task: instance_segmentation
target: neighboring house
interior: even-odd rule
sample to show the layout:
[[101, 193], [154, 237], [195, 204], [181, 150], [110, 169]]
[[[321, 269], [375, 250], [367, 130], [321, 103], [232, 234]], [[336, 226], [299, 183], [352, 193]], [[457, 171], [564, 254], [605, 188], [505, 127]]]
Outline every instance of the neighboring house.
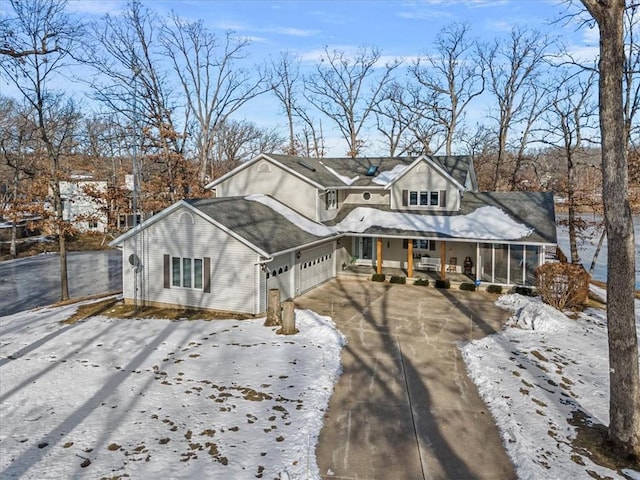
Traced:
[[91, 176], [79, 176], [72, 176], [71, 181], [60, 181], [60, 193], [63, 205], [63, 220], [72, 223], [74, 227], [82, 231], [106, 232], [107, 226], [107, 217], [99, 201], [86, 194], [85, 189], [91, 189], [97, 192], [106, 192], [107, 188], [107, 181], [92, 180]]
[[373, 266], [380, 272], [383, 266], [404, 269], [411, 278], [416, 269], [433, 269], [443, 276], [455, 272], [487, 284], [534, 285], [534, 271], [556, 247], [555, 213], [552, 194], [531, 192], [479, 193], [471, 157], [424, 156], [408, 158], [315, 159], [263, 153], [206, 186], [214, 192], [216, 198], [180, 201], [110, 243], [123, 249], [124, 298], [129, 301], [172, 306], [183, 306], [258, 314], [264, 312], [269, 288], [280, 288], [283, 299], [299, 295], [334, 277], [338, 271], [353, 263]]

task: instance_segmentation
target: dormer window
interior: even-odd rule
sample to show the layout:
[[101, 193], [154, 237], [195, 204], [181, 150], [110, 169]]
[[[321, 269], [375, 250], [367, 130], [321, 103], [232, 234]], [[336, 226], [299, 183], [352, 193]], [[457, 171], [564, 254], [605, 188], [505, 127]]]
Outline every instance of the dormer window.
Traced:
[[412, 191], [403, 190], [403, 206], [426, 207], [446, 207], [446, 191], [442, 190], [428, 191]]

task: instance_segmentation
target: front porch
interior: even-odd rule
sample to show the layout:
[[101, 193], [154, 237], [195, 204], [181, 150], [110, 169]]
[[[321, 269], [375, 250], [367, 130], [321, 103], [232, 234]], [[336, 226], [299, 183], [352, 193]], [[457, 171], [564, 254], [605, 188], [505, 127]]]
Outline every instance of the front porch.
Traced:
[[342, 245], [345, 251], [344, 259], [351, 259], [342, 264], [342, 270], [350, 274], [369, 275], [376, 273], [403, 276], [410, 278], [447, 279], [453, 282], [480, 282], [486, 284], [535, 286], [535, 269], [546, 261], [546, 244], [526, 244], [515, 242], [480, 242], [466, 239], [420, 238], [403, 238], [399, 236], [355, 236], [342, 238]]
[[[406, 268], [382, 267], [382, 273], [388, 276], [401, 276], [414, 279], [429, 279], [430, 283], [441, 278], [440, 272], [432, 270], [414, 270], [411, 278]], [[339, 271], [337, 275], [369, 277], [369, 278], [375, 273], [377, 273], [376, 267], [371, 265], [364, 265], [352, 264]], [[456, 272], [450, 272], [445, 275], [447, 279], [454, 283], [471, 282], [475, 282], [475, 276]]]

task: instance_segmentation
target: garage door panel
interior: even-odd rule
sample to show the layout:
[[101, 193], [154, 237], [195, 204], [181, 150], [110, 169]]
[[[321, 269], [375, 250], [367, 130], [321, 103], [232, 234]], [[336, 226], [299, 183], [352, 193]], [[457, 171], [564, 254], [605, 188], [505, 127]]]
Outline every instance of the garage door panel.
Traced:
[[334, 256], [333, 243], [327, 245], [301, 252], [300, 262], [298, 268], [299, 293], [302, 293], [324, 282], [333, 277], [334, 267]]
[[274, 260], [266, 265], [267, 271], [267, 290], [276, 288], [280, 290], [281, 294], [281, 299], [287, 299], [293, 297], [292, 286], [292, 276], [294, 271], [294, 267], [289, 260], [291, 260], [290, 255], [284, 255], [275, 258]]

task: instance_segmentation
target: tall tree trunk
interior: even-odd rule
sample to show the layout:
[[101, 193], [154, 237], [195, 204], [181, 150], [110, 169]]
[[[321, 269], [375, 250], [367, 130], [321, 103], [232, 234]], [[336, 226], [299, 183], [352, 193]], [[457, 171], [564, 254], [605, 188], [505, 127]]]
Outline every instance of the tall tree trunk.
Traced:
[[605, 2], [598, 0], [583, 0], [584, 4], [597, 21], [600, 33], [599, 88], [604, 213], [608, 245], [607, 274], [607, 307], [610, 377], [610, 413], [609, 438], [622, 454], [634, 454], [640, 459], [640, 379], [638, 363], [638, 346], [635, 321], [634, 302], [635, 270], [634, 233], [628, 194], [628, 173], [622, 85], [623, 71], [625, 63], [624, 34], [624, 0], [612, 0]]
[[55, 225], [57, 230], [59, 250], [60, 268], [61, 295], [59, 300], [64, 301], [69, 299], [68, 277], [67, 270], [67, 259], [66, 244], [63, 214], [63, 208], [60, 190], [60, 185], [57, 176], [58, 167], [56, 162], [52, 162], [53, 178], [51, 185], [54, 199], [54, 207]]
[[597, 261], [600, 252], [604, 242], [604, 240], [606, 237], [606, 228], [603, 228], [603, 230], [600, 236], [597, 247], [594, 253], [593, 257], [589, 270], [589, 274], [593, 274]]
[[567, 187], [568, 215], [569, 240], [570, 246], [571, 263], [576, 264], [580, 264], [580, 259], [577, 247], [576, 207], [575, 190], [575, 170], [571, 148], [567, 148], [566, 152], [568, 168], [567, 169], [567, 177], [568, 183]]

